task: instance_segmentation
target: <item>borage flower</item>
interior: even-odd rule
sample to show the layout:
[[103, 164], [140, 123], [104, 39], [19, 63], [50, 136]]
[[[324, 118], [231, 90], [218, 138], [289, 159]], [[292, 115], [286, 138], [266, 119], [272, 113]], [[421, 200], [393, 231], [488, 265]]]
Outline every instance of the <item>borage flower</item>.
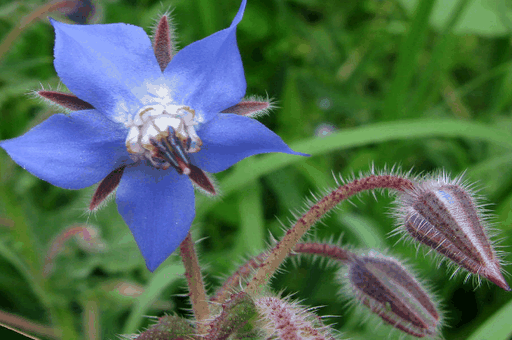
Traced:
[[56, 32], [54, 64], [60, 79], [75, 95], [49, 91], [38, 91], [39, 95], [76, 112], [54, 115], [22, 136], [0, 143], [15, 162], [39, 178], [66, 189], [81, 189], [101, 181], [92, 199], [90, 210], [95, 209], [115, 188], [118, 210], [132, 232], [149, 270], [153, 271], [173, 252], [186, 236], [195, 215], [194, 202], [194, 185], [211, 194], [217, 193], [207, 173], [220, 172], [251, 155], [273, 152], [303, 155], [292, 150], [275, 134], [260, 123], [246, 116], [269, 106], [267, 102], [241, 101], [247, 89], [242, 64], [236, 41], [236, 26], [241, 21], [246, 4], [244, 0], [230, 27], [189, 45], [174, 55], [167, 18], [163, 17], [157, 28], [153, 45], [142, 28], [125, 24], [91, 25], [69, 25], [51, 20]]

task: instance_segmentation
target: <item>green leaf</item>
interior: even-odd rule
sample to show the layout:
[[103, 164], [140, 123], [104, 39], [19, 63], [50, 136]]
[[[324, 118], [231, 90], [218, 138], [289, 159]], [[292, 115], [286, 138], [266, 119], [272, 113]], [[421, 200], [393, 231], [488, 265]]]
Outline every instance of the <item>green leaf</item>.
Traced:
[[[512, 30], [512, 6], [509, 0], [473, 0], [461, 16], [453, 31], [456, 34], [475, 34], [492, 37], [509, 34]], [[442, 1], [437, 1], [430, 19], [430, 24], [437, 30], [442, 30], [460, 0], [444, 0]], [[418, 0], [398, 0], [408, 13], [412, 14], [417, 5]]]
[[512, 302], [509, 302], [500, 309], [495, 313], [472, 334], [467, 340], [480, 340], [484, 339], [503, 340], [509, 340], [512, 333]]
[[137, 331], [143, 318], [147, 314], [150, 307], [159, 297], [163, 290], [182, 277], [185, 273], [184, 267], [180, 264], [171, 264], [169, 265], [163, 265], [154, 273], [144, 291], [138, 298], [124, 327], [123, 332], [125, 334], [131, 334]]

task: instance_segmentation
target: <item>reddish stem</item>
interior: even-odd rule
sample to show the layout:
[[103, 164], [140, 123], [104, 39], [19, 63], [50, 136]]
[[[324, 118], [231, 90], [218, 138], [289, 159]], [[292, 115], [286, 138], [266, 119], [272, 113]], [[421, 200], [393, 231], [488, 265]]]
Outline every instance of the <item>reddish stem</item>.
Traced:
[[299, 218], [293, 227], [289, 230], [283, 238], [271, 251], [264, 263], [260, 266], [258, 271], [246, 288], [247, 294], [253, 294], [262, 290], [272, 276], [284, 260], [302, 237], [317, 221], [338, 204], [344, 200], [354, 195], [363, 191], [386, 188], [401, 191], [413, 187], [413, 183], [408, 179], [390, 175], [372, 175], [366, 178], [358, 179], [341, 186], [323, 198], [317, 203], [312, 206], [303, 216]]
[[194, 243], [189, 232], [180, 245], [180, 250], [185, 269], [185, 275], [187, 280], [192, 306], [197, 324], [197, 329], [200, 334], [206, 334], [206, 325], [201, 322], [209, 318], [210, 312], [208, 304], [208, 300], [205, 289], [197, 256], [194, 247]]

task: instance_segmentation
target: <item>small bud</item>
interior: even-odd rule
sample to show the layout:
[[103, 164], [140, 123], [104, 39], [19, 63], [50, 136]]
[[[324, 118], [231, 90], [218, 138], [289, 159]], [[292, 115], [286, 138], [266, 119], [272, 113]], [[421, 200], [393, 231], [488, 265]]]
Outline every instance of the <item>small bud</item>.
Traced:
[[205, 340], [224, 340], [233, 334], [244, 335], [252, 330], [251, 324], [251, 320], [255, 320], [257, 314], [256, 307], [252, 298], [244, 292], [239, 292], [241, 293], [234, 294], [230, 300], [222, 305], [222, 310], [221, 314], [209, 324], [209, 330]]
[[188, 321], [177, 316], [168, 315], [160, 318], [157, 324], [151, 326], [145, 331], [135, 338], [135, 340], [165, 339], [175, 340], [180, 338], [187, 339], [191, 338], [195, 333], [195, 331]]
[[436, 334], [440, 318], [437, 309], [429, 296], [417, 281], [399, 262], [392, 258], [386, 257], [370, 252], [368, 256], [361, 256], [357, 258], [349, 265], [346, 277], [349, 283], [349, 293], [379, 316], [382, 320], [396, 328], [416, 337], [432, 336]]
[[261, 329], [266, 333], [264, 338], [271, 339], [304, 340], [335, 340], [331, 333], [331, 329], [323, 324], [320, 318], [300, 306], [285, 299], [274, 297], [263, 297], [256, 299], [255, 303], [261, 317], [262, 324]]
[[444, 175], [434, 179], [428, 179], [415, 184], [414, 188], [406, 191], [398, 197], [398, 208], [396, 214], [408, 235], [450, 259], [459, 267], [486, 278], [505, 290], [511, 290], [502, 275], [500, 263], [486, 233], [486, 219], [478, 207], [474, 196], [468, 188], [462, 184], [460, 177], [452, 181]]

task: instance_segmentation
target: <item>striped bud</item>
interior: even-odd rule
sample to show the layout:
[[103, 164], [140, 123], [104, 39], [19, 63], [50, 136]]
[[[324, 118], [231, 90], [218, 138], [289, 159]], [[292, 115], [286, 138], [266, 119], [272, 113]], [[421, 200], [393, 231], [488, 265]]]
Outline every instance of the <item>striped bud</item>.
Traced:
[[398, 203], [397, 215], [405, 231], [416, 240], [452, 260], [459, 268], [463, 268], [474, 274], [481, 275], [505, 290], [511, 290], [501, 274], [501, 265], [487, 235], [486, 218], [477, 205], [475, 197], [469, 188], [461, 183], [460, 177], [452, 181], [444, 175], [434, 179], [428, 179], [415, 184], [414, 188], [406, 191], [399, 196]]
[[395, 259], [378, 255], [374, 252], [370, 252], [367, 256], [359, 256], [349, 264], [348, 271], [345, 276], [349, 283], [349, 293], [379, 316], [383, 321], [404, 332], [417, 337], [433, 336], [436, 334], [440, 319], [437, 309], [429, 296], [414, 277]]

